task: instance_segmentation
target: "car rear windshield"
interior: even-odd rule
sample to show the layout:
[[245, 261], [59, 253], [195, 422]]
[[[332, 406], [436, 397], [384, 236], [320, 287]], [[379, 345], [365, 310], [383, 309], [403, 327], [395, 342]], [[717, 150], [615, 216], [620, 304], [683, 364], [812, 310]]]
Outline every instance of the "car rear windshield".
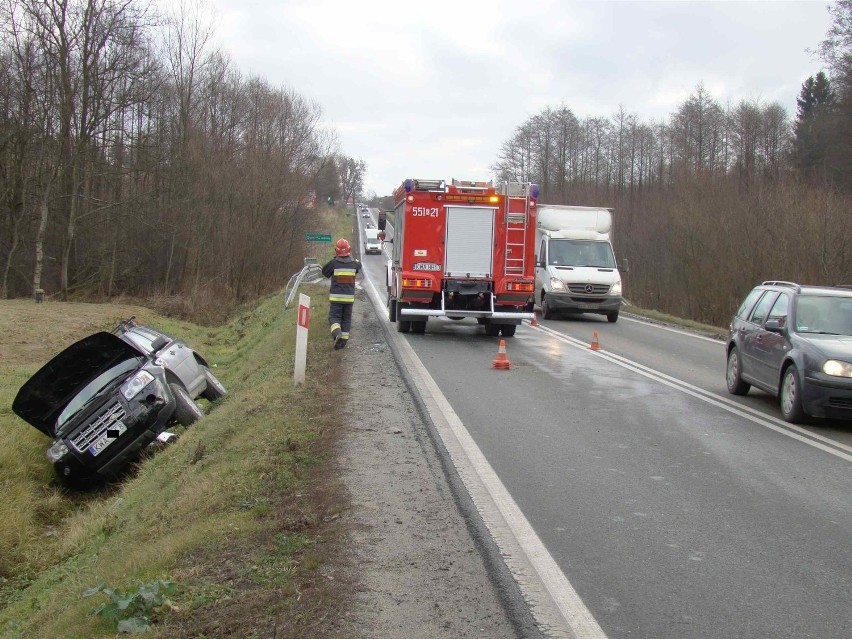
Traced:
[[757, 300], [763, 291], [762, 289], [753, 289], [744, 300], [735, 314], [737, 317], [746, 318]]

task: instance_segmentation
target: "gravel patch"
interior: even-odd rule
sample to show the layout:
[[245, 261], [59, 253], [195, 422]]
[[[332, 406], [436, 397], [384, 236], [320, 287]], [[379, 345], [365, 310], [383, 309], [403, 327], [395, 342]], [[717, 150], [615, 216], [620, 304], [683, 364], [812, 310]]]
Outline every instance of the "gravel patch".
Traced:
[[359, 290], [350, 344], [340, 352], [340, 363], [345, 369], [347, 427], [341, 443], [338, 459], [341, 480], [349, 494], [350, 506], [341, 516], [341, 522], [348, 531], [346, 569], [357, 585], [349, 608], [335, 624], [334, 636], [384, 639], [507, 637], [519, 636], [516, 623], [510, 617], [494, 579], [458, 507], [425, 424], [395, 362], [383, 329], [365, 294]]

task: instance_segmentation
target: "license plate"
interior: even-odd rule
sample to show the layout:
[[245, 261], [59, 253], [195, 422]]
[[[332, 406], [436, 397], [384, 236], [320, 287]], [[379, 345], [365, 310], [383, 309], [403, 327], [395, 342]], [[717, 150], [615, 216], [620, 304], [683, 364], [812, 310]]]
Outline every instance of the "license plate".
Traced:
[[126, 426], [121, 421], [117, 421], [110, 425], [105, 433], [89, 447], [89, 451], [93, 456], [97, 456], [100, 453], [127, 430]]
[[598, 305], [594, 304], [586, 303], [578, 303], [577, 306], [580, 309], [589, 310], [593, 310], [598, 308]]
[[441, 265], [436, 263], [431, 263], [422, 262], [418, 263], [413, 263], [413, 270], [422, 271], [437, 271], [441, 270]]

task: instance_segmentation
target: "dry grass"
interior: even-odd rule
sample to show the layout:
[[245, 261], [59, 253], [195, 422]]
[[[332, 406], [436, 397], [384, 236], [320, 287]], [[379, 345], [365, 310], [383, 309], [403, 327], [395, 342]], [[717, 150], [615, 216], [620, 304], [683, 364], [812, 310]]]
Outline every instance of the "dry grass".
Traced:
[[639, 316], [648, 320], [671, 326], [685, 328], [699, 332], [711, 337], [722, 339], [727, 335], [727, 328], [709, 325], [682, 318], [677, 317], [653, 310], [645, 309], [630, 305], [625, 305], [622, 309], [623, 314], [631, 314]]

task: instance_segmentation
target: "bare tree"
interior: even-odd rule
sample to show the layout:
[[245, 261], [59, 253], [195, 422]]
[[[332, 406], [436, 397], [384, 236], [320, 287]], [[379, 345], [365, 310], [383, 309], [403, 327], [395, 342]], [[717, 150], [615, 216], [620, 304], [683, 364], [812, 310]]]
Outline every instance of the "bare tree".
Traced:
[[361, 196], [366, 172], [366, 163], [362, 160], [356, 160], [350, 157], [340, 155], [337, 159], [338, 174], [340, 175], [341, 185], [344, 201], [348, 202], [352, 197], [353, 204]]

